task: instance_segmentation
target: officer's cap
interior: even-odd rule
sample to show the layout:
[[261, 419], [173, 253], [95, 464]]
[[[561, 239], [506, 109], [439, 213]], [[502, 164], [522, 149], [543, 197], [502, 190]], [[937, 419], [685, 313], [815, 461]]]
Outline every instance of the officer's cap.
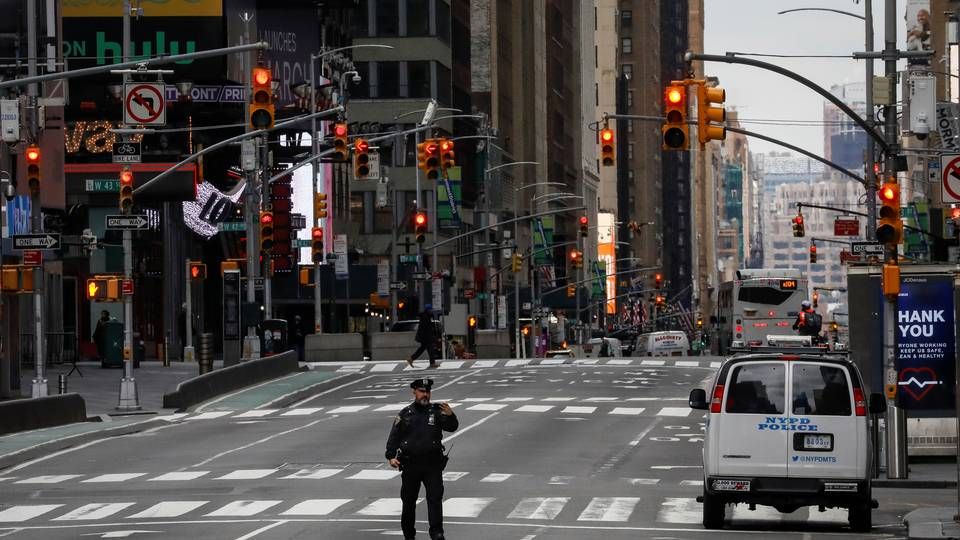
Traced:
[[420, 389], [430, 391], [433, 384], [433, 380], [428, 378], [414, 380], [410, 385], [412, 389]]

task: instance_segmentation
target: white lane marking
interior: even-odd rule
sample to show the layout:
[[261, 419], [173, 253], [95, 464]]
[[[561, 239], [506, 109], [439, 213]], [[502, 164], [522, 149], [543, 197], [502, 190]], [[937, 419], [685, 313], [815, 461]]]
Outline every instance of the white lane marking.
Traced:
[[601, 402], [616, 401], [620, 399], [621, 398], [613, 397], [592, 397], [584, 400], [586, 402]]
[[649, 467], [653, 470], [661, 470], [684, 469], [698, 469], [702, 468], [702, 465], [656, 465]]
[[687, 487], [703, 487], [703, 480], [683, 480], [680, 482], [680, 486]]
[[[400, 516], [402, 508], [402, 502], [400, 498], [382, 498], [374, 501], [356, 513], [362, 515], [387, 516]], [[418, 499], [418, 503], [423, 499]]]
[[474, 368], [486, 368], [495, 367], [499, 362], [499, 360], [478, 360], [480, 361], [475, 361], [471, 367]]
[[301, 515], [316, 516], [327, 515], [352, 499], [310, 499], [297, 504], [288, 510], [280, 514], [283, 515]]
[[290, 521], [287, 520], [281, 520], [265, 526], [255, 530], [247, 534], [237, 538], [236, 540], [248, 540], [257, 536], [262, 533], [279, 526], [284, 525]]
[[663, 360], [642, 360], [640, 365], [649, 366], [664, 366], [666, 362]]
[[464, 398], [459, 401], [466, 403], [469, 402], [483, 402], [492, 401], [493, 399], [494, 398], [486, 397], [471, 397], [469, 398]]
[[710, 367], [713, 368], [718, 368], [721, 366], [721, 362], [717, 361], [713, 361], [715, 362], [710, 362]]
[[370, 371], [373, 372], [384, 372], [393, 371], [399, 364], [377, 364], [372, 367]]
[[560, 412], [571, 414], [591, 414], [598, 408], [591, 406], [567, 406]]
[[18, 477], [0, 477], [0, 482], [2, 482], [10, 480], [14, 480]]
[[45, 475], [33, 477], [17, 481], [15, 484], [55, 484], [79, 477], [83, 475], [70, 474], [66, 475]]
[[479, 481], [482, 482], [503, 482], [513, 476], [512, 474], [504, 473], [491, 473], [486, 476]]
[[737, 504], [732, 506], [731, 520], [766, 520], [779, 522], [783, 518], [783, 514], [771, 507], [761, 505], [757, 505], [755, 510], [750, 510], [749, 505]]
[[449, 498], [443, 502], [443, 513], [444, 517], [461, 518], [476, 518], [495, 499], [491, 498], [471, 498], [466, 497], [462, 498]]
[[104, 519], [125, 509], [135, 504], [132, 502], [125, 502], [123, 503], [94, 503], [85, 505], [59, 517], [53, 519], [53, 521], [95, 520]]
[[214, 419], [229, 415], [237, 411], [229, 410], [224, 411], [217, 411], [205, 412], [186, 418], [189, 420], [205, 420]]
[[189, 416], [190, 413], [175, 413], [171, 414], [156, 416], [157, 419], [168, 421], [174, 421]]
[[573, 476], [552, 476], [548, 482], [549, 485], [569, 485], [576, 478]]
[[576, 399], [576, 397], [547, 397], [549, 398], [545, 398], [541, 401], [548, 402], [567, 402], [572, 401]]
[[594, 497], [577, 519], [580, 521], [607, 521], [624, 522], [628, 520], [634, 509], [641, 499], [637, 497]]
[[504, 404], [490, 404], [482, 403], [467, 407], [467, 410], [490, 411], [498, 411], [508, 406]]
[[464, 365], [464, 361], [445, 361], [440, 364], [440, 369], [459, 369]]
[[[375, 378], [376, 376], [371, 375], [352, 381], [335, 385], [334, 387], [310, 396], [298, 402], [292, 404], [288, 407], [295, 409], [308, 402], [333, 392], [338, 391], [350, 386]], [[328, 383], [339, 379], [342, 377], [335, 377], [317, 384]]]
[[442, 474], [442, 478], [444, 481], [451, 482], [456, 481], [468, 475], [470, 472], [454, 472], [445, 472]]
[[233, 501], [205, 515], [207, 517], [250, 517], [268, 509], [283, 502], [279, 500], [240, 500]]
[[346, 479], [357, 480], [389, 480], [401, 475], [399, 471], [388, 469], [364, 469], [351, 476]]
[[169, 472], [148, 480], [149, 481], [187, 481], [199, 478], [209, 473], [211, 471], [183, 471], [179, 472]]
[[356, 405], [354, 406], [344, 406], [338, 407], [332, 410], [328, 411], [328, 414], [335, 414], [348, 413], [359, 412], [371, 406], [369, 405]]
[[524, 366], [530, 363], [530, 359], [514, 359], [506, 362], [505, 366], [508, 367]]
[[661, 508], [657, 515], [656, 521], [668, 523], [700, 523], [702, 518], [702, 507], [700, 503], [697, 503], [695, 498], [683, 498], [667, 497], [661, 504]]
[[688, 407], [664, 407], [656, 414], [659, 416], [682, 417], [686, 417], [690, 414], [692, 409]]
[[700, 364], [699, 361], [679, 361], [679, 360], [675, 362], [675, 366], [680, 367], [699, 367]]
[[34, 518], [52, 511], [65, 505], [62, 504], [50, 504], [48, 505], [33, 505], [13, 506], [0, 511], [0, 523], [17, 522], [22, 522]]
[[642, 485], [656, 485], [662, 480], [658, 478], [629, 478], [628, 481], [631, 485], [639, 486]]
[[[267, 402], [255, 407], [255, 409], [271, 408], [272, 405], [283, 401], [290, 397], [298, 394], [307, 393], [311, 390], [319, 386], [333, 382], [349, 376], [349, 374], [345, 374], [317, 382], [306, 387], [297, 389], [279, 396]], [[334, 388], [327, 390], [326, 392], [338, 390], [353, 383], [348, 383], [341, 385], [335, 385]], [[312, 397], [306, 399], [312, 399]]]
[[552, 520], [558, 515], [569, 500], [569, 497], [554, 497], [550, 498], [526, 498], [521, 501], [508, 516], [508, 519], [529, 519]]
[[123, 482], [147, 475], [147, 473], [115, 473], [113, 474], [105, 474], [81, 481], [81, 483], [108, 483]]
[[126, 519], [143, 519], [166, 518], [172, 518], [179, 517], [192, 511], [208, 503], [210, 501], [164, 501], [154, 505], [147, 509], [133, 515], [127, 517]]
[[335, 416], [328, 416], [298, 427], [271, 435], [236, 448], [230, 449], [219, 453], [198, 463], [192, 465], [188, 468], [200, 467], [217, 459], [235, 452], [241, 451], [271, 440], [303, 429], [307, 429], [315, 425], [328, 419], [338, 418]]
[[628, 365], [632, 364], [632, 360], [628, 359], [609, 359], [606, 364], [609, 365]]
[[545, 412], [555, 407], [552, 406], [536, 405], [525, 405], [516, 409], [516, 412]]
[[501, 399], [498, 401], [507, 402], [519, 402], [530, 401], [534, 399], [535, 398], [529, 397], [508, 397], [506, 398]]
[[567, 360], [563, 358], [550, 358], [541, 360], [540, 365], [546, 366], [551, 365], [562, 365]]
[[266, 416], [278, 411], [278, 409], [254, 409], [236, 415], [232, 418], [257, 418]]
[[281, 414], [281, 416], [305, 416], [314, 414], [322, 410], [322, 407], [314, 407], [310, 408], [295, 408]]
[[469, 372], [453, 379], [445, 384], [433, 388], [434, 395], [440, 390], [452, 385], [458, 382], [463, 379], [474, 374]]
[[269, 380], [253, 386], [243, 388], [239, 390], [222, 396], [202, 404], [195, 409], [195, 412], [201, 412], [208, 407], [225, 400], [233, 397], [244, 392], [268, 385], [272, 383], [286, 380], [298, 376], [300, 372], [296, 372], [282, 378]]
[[262, 479], [278, 471], [280, 469], [243, 469], [239, 470], [236, 470], [216, 478], [218, 480], [245, 480]]
[[443, 441], [448, 442], [460, 436], [474, 428], [482, 424], [491, 418], [501, 413], [499, 412], [492, 412], [491, 414], [472, 424], [464, 428], [459, 429], [459, 430], [451, 435], [444, 438]]
[[303, 469], [289, 475], [281, 477], [283, 479], [321, 479], [333, 476], [345, 470], [341, 468], [339, 469]]
[[645, 411], [645, 408], [616, 407], [608, 414], [613, 415], [632, 415], [634, 416], [639, 415]]
[[574, 361], [575, 366], [576, 365], [596, 365], [599, 361], [599, 359], [578, 359]]

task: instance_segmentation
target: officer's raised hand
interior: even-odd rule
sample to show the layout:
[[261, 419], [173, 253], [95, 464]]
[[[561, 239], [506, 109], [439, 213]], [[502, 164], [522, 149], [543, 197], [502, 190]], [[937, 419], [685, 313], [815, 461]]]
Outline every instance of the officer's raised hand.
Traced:
[[445, 415], [446, 416], [451, 416], [454, 414], [452, 409], [448, 403], [444, 402], [439, 405], [441, 410], [441, 414]]

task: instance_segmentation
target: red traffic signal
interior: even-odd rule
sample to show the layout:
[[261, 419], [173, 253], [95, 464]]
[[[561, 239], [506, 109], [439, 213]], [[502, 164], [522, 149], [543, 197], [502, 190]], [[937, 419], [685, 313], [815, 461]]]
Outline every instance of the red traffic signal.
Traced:
[[673, 104], [680, 104], [683, 100], [684, 95], [682, 90], [677, 86], [669, 86], [666, 91], [666, 99], [668, 103]]
[[255, 85], [264, 86], [270, 84], [272, 76], [268, 68], [262, 67], [257, 67], [253, 69], [253, 81]]
[[960, 219], [960, 208], [952, 208], [951, 211], [951, 218], [955, 220]]
[[33, 197], [39, 196], [40, 188], [40, 148], [36, 145], [29, 145], [26, 150], [25, 155], [27, 166], [27, 178], [29, 191]]
[[40, 158], [40, 150], [38, 146], [32, 145], [27, 148], [25, 155], [26, 159], [28, 163], [38, 163]]
[[655, 275], [655, 287], [659, 290], [662, 286], [663, 282], [663, 278], [662, 274], [658, 273], [656, 274]]
[[369, 144], [366, 140], [362, 139], [357, 139], [355, 142], [355, 151], [360, 152], [367, 152], [369, 149]]
[[589, 221], [586, 215], [579, 218], [579, 229], [581, 237], [586, 237], [588, 234], [588, 225]]
[[416, 240], [417, 243], [422, 243], [425, 241], [425, 237], [427, 224], [427, 215], [423, 212], [417, 212], [414, 217], [414, 221]]

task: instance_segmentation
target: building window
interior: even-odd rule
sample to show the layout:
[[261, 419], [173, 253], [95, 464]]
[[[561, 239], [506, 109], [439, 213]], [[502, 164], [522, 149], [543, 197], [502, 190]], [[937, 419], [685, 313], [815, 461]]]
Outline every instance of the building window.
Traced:
[[371, 77], [369, 72], [370, 66], [370, 62], [355, 62], [355, 68], [362, 79], [360, 84], [352, 84], [346, 87], [349, 89], [350, 98], [365, 99], [370, 97], [374, 85], [374, 81]]
[[632, 54], [632, 38], [624, 37], [621, 41], [621, 52], [625, 54]]
[[633, 19], [631, 10], [622, 10], [620, 17], [620, 27], [621, 31], [629, 32], [632, 28], [632, 23]]
[[436, 10], [436, 35], [445, 42], [450, 43], [451, 18], [451, 13], [449, 4], [443, 0], [435, 0]]
[[634, 94], [632, 90], [627, 91], [627, 106], [628, 110], [633, 108], [633, 104], [634, 98]]
[[436, 68], [436, 89], [437, 87], [436, 98], [442, 103], [447, 104], [451, 104], [452, 85], [451, 70], [445, 66], [436, 62], [432, 63]]
[[621, 66], [621, 74], [627, 78], [632, 80], [633, 69], [631, 68], [633, 68], [632, 64], [624, 64], [622, 65]]
[[627, 148], [628, 150], [627, 155], [628, 159], [632, 160], [634, 156], [634, 145], [633, 143], [629, 143]]
[[429, 0], [407, 0], [406, 5], [406, 35], [411, 37], [428, 36], [430, 33], [430, 17]]
[[378, 79], [376, 89], [378, 98], [395, 98], [400, 97], [400, 91], [399, 62], [377, 62], [377, 67]]
[[399, 30], [399, 0], [377, 0], [376, 5], [376, 35], [381, 37], [398, 36]]
[[431, 97], [431, 61], [407, 61], [408, 71], [408, 97], [413, 98], [427, 98]]

